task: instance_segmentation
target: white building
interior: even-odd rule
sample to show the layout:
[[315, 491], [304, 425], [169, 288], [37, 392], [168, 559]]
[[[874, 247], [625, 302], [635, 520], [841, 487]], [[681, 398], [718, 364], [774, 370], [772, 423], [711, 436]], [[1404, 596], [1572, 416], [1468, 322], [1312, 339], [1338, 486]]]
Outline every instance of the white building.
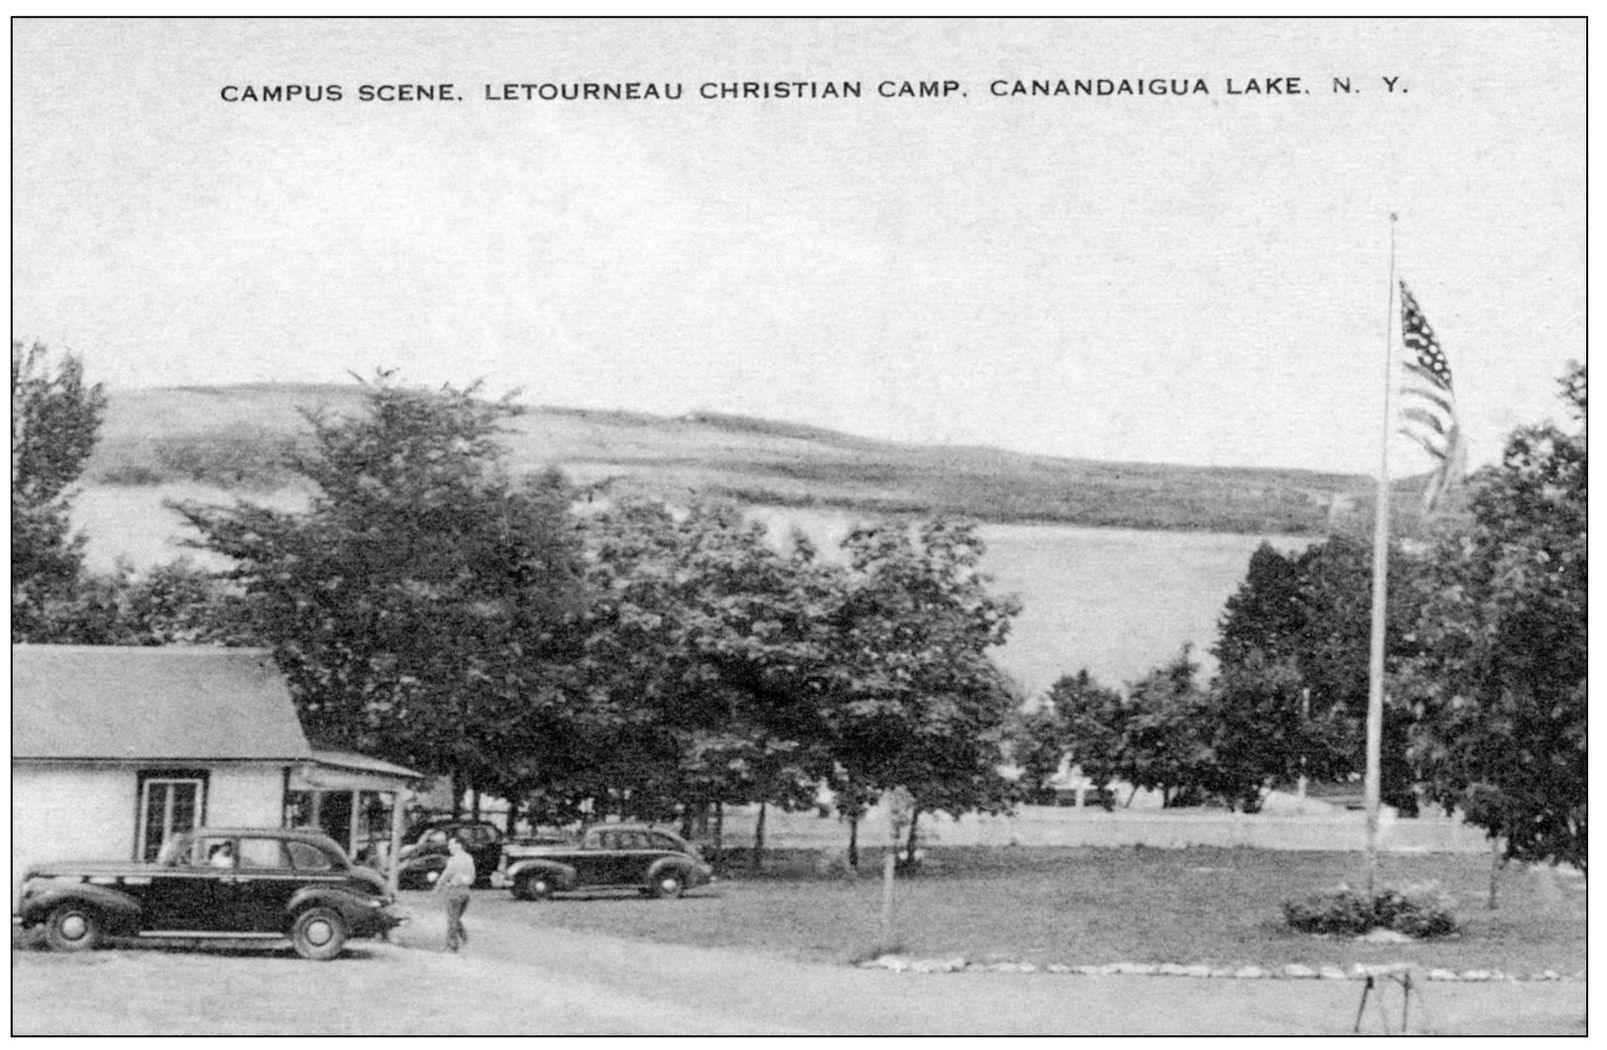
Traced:
[[30, 864], [48, 860], [153, 860], [168, 836], [203, 825], [279, 827], [306, 813], [309, 795], [341, 800], [341, 805], [312, 803], [313, 820], [349, 848], [362, 845], [358, 817], [383, 800], [387, 826], [396, 796], [419, 777], [412, 771], [352, 754], [314, 751], [303, 734], [289, 690], [267, 651], [225, 648], [16, 645], [12, 647], [12, 885]]

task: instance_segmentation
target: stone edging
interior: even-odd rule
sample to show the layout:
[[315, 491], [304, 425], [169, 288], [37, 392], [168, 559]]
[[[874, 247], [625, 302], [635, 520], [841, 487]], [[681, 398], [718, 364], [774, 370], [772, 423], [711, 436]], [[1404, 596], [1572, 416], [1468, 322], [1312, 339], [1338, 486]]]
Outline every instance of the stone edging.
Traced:
[[1031, 973], [1040, 972], [1089, 976], [1127, 975], [1184, 977], [1218, 979], [1302, 979], [1363, 980], [1372, 977], [1409, 975], [1419, 980], [1474, 982], [1532, 982], [1555, 981], [1582, 982], [1586, 980], [1586, 970], [1564, 975], [1552, 970], [1528, 974], [1510, 974], [1497, 970], [1474, 970], [1458, 971], [1441, 968], [1423, 968], [1400, 963], [1377, 965], [1356, 964], [1347, 969], [1336, 966], [1310, 967], [1292, 963], [1279, 970], [1270, 970], [1258, 966], [1218, 967], [1199, 965], [1124, 963], [1073, 966], [1057, 963], [1042, 965], [1021, 961], [970, 961], [962, 957], [943, 959], [910, 958], [897, 955], [884, 955], [858, 964], [860, 968], [916, 973], [988, 972], [1001, 973]]

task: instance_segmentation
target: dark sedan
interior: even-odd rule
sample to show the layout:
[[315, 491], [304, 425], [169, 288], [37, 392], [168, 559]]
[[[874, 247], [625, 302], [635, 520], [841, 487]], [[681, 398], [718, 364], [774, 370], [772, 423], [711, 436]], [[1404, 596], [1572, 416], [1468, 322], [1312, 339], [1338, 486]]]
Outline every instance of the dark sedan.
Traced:
[[349, 938], [382, 937], [402, 920], [392, 909], [393, 900], [379, 874], [352, 864], [340, 847], [322, 833], [287, 829], [211, 828], [177, 836], [165, 846], [157, 863], [59, 863], [38, 866], [26, 873], [19, 917], [25, 927], [43, 926], [47, 944], [56, 950], [75, 951], [97, 948], [109, 937], [288, 940], [304, 958], [324, 960], [338, 956]]
[[510, 887], [514, 896], [526, 900], [543, 900], [559, 892], [596, 889], [631, 889], [659, 898], [678, 898], [686, 889], [712, 882], [714, 873], [695, 847], [671, 832], [647, 826], [604, 824], [589, 828], [578, 843], [509, 849], [508, 865], [500, 880]]
[[445, 866], [448, 854], [447, 839], [455, 834], [463, 842], [476, 867], [476, 886], [490, 886], [491, 874], [501, 866], [504, 848], [503, 835], [492, 823], [466, 818], [441, 817], [429, 819], [416, 824], [403, 836], [400, 855], [399, 887], [403, 889], [427, 889], [432, 886]]

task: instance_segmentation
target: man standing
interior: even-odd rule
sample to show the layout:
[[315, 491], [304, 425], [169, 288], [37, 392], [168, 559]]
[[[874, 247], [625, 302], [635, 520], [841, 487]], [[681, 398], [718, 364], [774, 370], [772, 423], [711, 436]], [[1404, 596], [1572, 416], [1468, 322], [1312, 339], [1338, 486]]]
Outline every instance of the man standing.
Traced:
[[449, 858], [435, 886], [436, 892], [443, 894], [447, 926], [447, 947], [455, 953], [468, 939], [462, 920], [476, 876], [474, 861], [457, 835], [452, 835], [448, 841]]

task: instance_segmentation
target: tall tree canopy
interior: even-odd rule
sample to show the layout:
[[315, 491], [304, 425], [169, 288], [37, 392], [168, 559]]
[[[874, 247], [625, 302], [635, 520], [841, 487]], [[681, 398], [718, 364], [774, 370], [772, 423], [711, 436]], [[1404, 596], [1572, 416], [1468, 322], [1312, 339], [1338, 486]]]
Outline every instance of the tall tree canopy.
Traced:
[[1001, 811], [1010, 805], [1014, 788], [999, 772], [1006, 736], [1020, 700], [991, 657], [990, 649], [1003, 643], [1019, 606], [1014, 598], [992, 596], [979, 566], [984, 546], [973, 525], [938, 520], [912, 528], [899, 522], [857, 527], [842, 542], [850, 563], [843, 599], [831, 620], [835, 632], [827, 684], [822, 687], [840, 809], [853, 816], [882, 791], [902, 786], [912, 794], [916, 808], [912, 839], [921, 812]]
[[1203, 759], [1198, 765], [1196, 786], [1246, 812], [1258, 811], [1267, 790], [1293, 783], [1302, 775], [1318, 781], [1333, 779], [1349, 770], [1357, 743], [1356, 725], [1339, 704], [1313, 710], [1295, 660], [1268, 661], [1260, 650], [1252, 651], [1245, 659], [1224, 668], [1196, 709], [1196, 730], [1204, 741]]
[[1521, 428], [1509, 438], [1501, 464], [1479, 471], [1470, 482], [1471, 534], [1447, 537], [1435, 552], [1418, 630], [1425, 651], [1404, 673], [1400, 687], [1416, 703], [1412, 754], [1434, 798], [1504, 840], [1507, 856], [1527, 860], [1559, 860], [1585, 869], [1587, 861], [1587, 479], [1586, 366], [1579, 363], [1563, 379], [1563, 392], [1575, 429], [1546, 425]]
[[579, 544], [565, 484], [555, 473], [515, 481], [509, 477], [497, 435], [517, 409], [510, 400], [486, 401], [473, 388], [430, 391], [402, 387], [385, 372], [365, 387], [366, 413], [352, 418], [310, 412], [311, 441], [286, 453], [291, 466], [315, 487], [308, 509], [292, 513], [241, 501], [228, 508], [183, 504], [178, 509], [211, 548], [232, 558], [262, 636], [270, 641], [295, 693], [308, 734], [320, 740], [365, 749], [432, 772], [453, 774], [459, 788], [506, 790], [506, 773], [529, 748], [542, 713], [567, 702], [549, 671], [554, 661], [569, 656], [581, 585]]
[[824, 657], [823, 624], [839, 573], [818, 561], [812, 547], [797, 537], [782, 548], [770, 543], [764, 525], [746, 521], [734, 505], [700, 501], [677, 513], [658, 503], [623, 501], [586, 521], [588, 575], [594, 600], [587, 617], [585, 654], [576, 666], [587, 707], [591, 758], [571, 788], [593, 798], [626, 802], [635, 816], [689, 814], [711, 804], [760, 802], [793, 805], [808, 801], [831, 766], [823, 747], [814, 677]]
[[[1344, 537], [1336, 537], [1286, 556], [1264, 542], [1252, 556], [1245, 581], [1227, 603], [1219, 625], [1218, 657], [1224, 682], [1254, 706], [1266, 700], [1267, 672], [1276, 665], [1288, 666], [1297, 676], [1288, 683], [1297, 690], [1309, 690], [1309, 701], [1301, 704], [1315, 722], [1307, 731], [1271, 738], [1264, 753], [1267, 775], [1281, 777], [1299, 755], [1322, 754], [1322, 766], [1335, 777], [1365, 769], [1364, 736], [1360, 731], [1367, 715], [1371, 585], [1371, 545]], [[1421, 651], [1415, 628], [1424, 591], [1413, 582], [1420, 564], [1393, 547], [1390, 552], [1386, 623], [1386, 662], [1392, 669]], [[1382, 793], [1384, 801], [1406, 812], [1416, 812], [1415, 776], [1407, 760], [1407, 730], [1411, 717], [1406, 705], [1392, 702], [1385, 710], [1382, 756]], [[1328, 756], [1330, 748], [1349, 745], [1348, 755]], [[1251, 681], [1261, 683], [1245, 692]]]
[[81, 475], [96, 442], [106, 400], [102, 384], [86, 384], [82, 359], [68, 352], [53, 366], [48, 349], [36, 343], [29, 347], [13, 341], [11, 365], [12, 426], [11, 507], [12, 641], [78, 641], [61, 621], [76, 619], [77, 590], [83, 568], [83, 538], [72, 534], [69, 516], [73, 485]]

